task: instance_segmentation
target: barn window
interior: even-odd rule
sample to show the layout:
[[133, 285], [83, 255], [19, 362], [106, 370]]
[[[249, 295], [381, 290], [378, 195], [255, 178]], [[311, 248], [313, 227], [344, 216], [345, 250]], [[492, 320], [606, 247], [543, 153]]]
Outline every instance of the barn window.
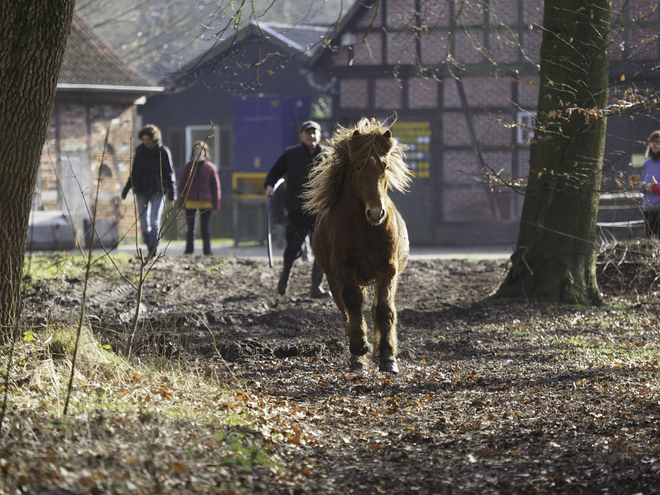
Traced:
[[535, 123], [537, 112], [533, 110], [526, 111], [521, 111], [517, 112], [517, 144], [524, 145], [529, 145], [534, 136]]

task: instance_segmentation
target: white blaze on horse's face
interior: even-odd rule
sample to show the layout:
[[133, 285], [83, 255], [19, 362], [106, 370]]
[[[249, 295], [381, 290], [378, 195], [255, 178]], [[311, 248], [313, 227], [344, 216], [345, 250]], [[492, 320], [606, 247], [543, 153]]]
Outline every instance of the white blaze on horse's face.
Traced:
[[386, 213], [384, 199], [386, 196], [387, 184], [387, 180], [385, 172], [385, 164], [376, 156], [373, 155], [368, 158], [363, 166], [358, 168], [355, 176], [358, 193], [365, 205], [365, 215], [368, 222], [373, 225], [378, 225], [384, 222], [386, 218]]

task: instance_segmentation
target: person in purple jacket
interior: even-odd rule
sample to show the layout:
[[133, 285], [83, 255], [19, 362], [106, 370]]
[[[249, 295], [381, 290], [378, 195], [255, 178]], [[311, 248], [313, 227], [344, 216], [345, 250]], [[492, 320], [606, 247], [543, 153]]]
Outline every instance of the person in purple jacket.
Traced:
[[210, 225], [211, 213], [219, 213], [221, 196], [220, 181], [216, 166], [207, 157], [209, 147], [204, 141], [196, 141], [193, 146], [191, 159], [185, 166], [178, 184], [179, 208], [185, 208], [187, 227], [187, 233], [185, 254], [192, 254], [194, 250], [194, 238], [195, 218], [199, 214], [201, 221], [201, 231], [203, 243], [203, 255], [212, 255]]
[[644, 193], [643, 198], [643, 212], [645, 220], [645, 232], [647, 238], [660, 238], [660, 184], [657, 183], [660, 179], [660, 129], [653, 132], [649, 138], [649, 144], [646, 153], [646, 159], [644, 163], [639, 186], [640, 191]]

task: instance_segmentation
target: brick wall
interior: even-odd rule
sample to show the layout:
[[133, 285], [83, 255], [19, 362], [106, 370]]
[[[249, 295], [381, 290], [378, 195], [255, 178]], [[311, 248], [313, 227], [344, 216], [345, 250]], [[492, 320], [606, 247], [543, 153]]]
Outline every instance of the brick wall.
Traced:
[[452, 222], [489, 221], [493, 220], [493, 214], [490, 201], [490, 195], [485, 186], [479, 185], [474, 185], [474, 187], [468, 188], [443, 189], [442, 200], [445, 220]]
[[349, 48], [345, 46], [341, 46], [331, 57], [333, 67], [334, 66], [339, 66], [337, 67], [347, 66], [349, 62]]
[[490, 0], [490, 21], [493, 25], [499, 23], [509, 25], [515, 25], [518, 21], [518, 0]]
[[543, 0], [523, 0], [523, 20], [524, 24], [529, 24], [531, 23], [541, 25], [543, 18]]
[[378, 65], [382, 64], [382, 38], [380, 34], [373, 32], [368, 34], [364, 42], [360, 37], [358, 44], [353, 46], [354, 54], [354, 63], [357, 65]]
[[497, 175], [501, 172], [501, 176], [508, 181], [512, 178], [512, 151], [483, 151], [481, 155], [485, 164], [482, 170], [486, 171], [491, 171]]
[[443, 0], [427, 0], [422, 3], [421, 17], [426, 27], [431, 28], [438, 26], [444, 27], [449, 26], [450, 18], [449, 16], [450, 12], [449, 8], [450, 2]]
[[445, 108], [461, 108], [461, 102], [459, 94], [457, 87], [457, 83], [454, 79], [450, 77], [443, 78], [443, 100]]
[[471, 143], [469, 130], [466, 117], [463, 113], [457, 112], [448, 112], [443, 114], [443, 143], [448, 146], [469, 146]]
[[448, 39], [448, 35], [446, 32], [433, 31], [421, 34], [421, 60], [423, 64], [437, 64], [445, 60], [448, 52], [448, 47], [447, 43]]
[[481, 109], [491, 107], [501, 107], [510, 105], [511, 91], [511, 79], [508, 77], [496, 77], [491, 76], [487, 77], [466, 77], [462, 79], [469, 106]]
[[511, 137], [512, 133], [511, 129], [505, 126], [502, 122], [511, 122], [515, 120], [510, 114], [501, 114], [497, 115], [489, 114], [487, 115], [478, 115], [474, 120], [475, 130], [480, 146], [505, 146], [511, 143]]
[[410, 78], [408, 85], [408, 100], [409, 108], [413, 109], [430, 108], [436, 108], [438, 104], [438, 97], [437, 80], [430, 78]]
[[484, 8], [482, 2], [465, 1], [467, 2], [456, 2], [454, 9], [457, 17], [457, 24], [463, 26], [476, 26], [483, 25], [484, 15]]
[[374, 104], [377, 109], [402, 109], [402, 92], [401, 82], [391, 78], [387, 79], [380, 78], [375, 80], [375, 100]]
[[387, 33], [387, 63], [393, 65], [408, 65], [416, 62], [416, 41], [414, 33], [408, 32], [399, 32], [397, 33]]
[[[88, 154], [89, 160], [89, 184], [80, 184], [88, 193], [89, 209], [93, 207], [92, 202], [96, 196], [96, 188], [100, 167], [102, 171], [98, 197], [97, 214], [99, 218], [115, 218], [119, 223], [120, 234], [127, 231], [134, 222], [133, 208], [130, 200], [120, 203], [119, 199], [123, 185], [129, 176], [134, 134], [134, 107], [106, 105], [59, 104], [57, 111], [60, 127], [59, 134], [60, 138], [59, 145], [62, 174], [68, 171], [67, 154], [79, 153]], [[56, 119], [52, 115], [42, 153], [39, 183], [42, 209], [47, 210], [57, 210], [66, 207], [58, 199], [61, 194], [59, 190], [57, 166], [58, 156], [58, 144], [55, 133]], [[109, 122], [110, 128], [109, 147], [103, 152]]]
[[415, 17], [415, 4], [414, 0], [388, 0], [387, 5], [387, 11], [386, 26], [396, 26], [400, 27], [413, 24]]
[[[485, 167], [473, 150], [470, 129], [474, 129], [482, 157], [495, 172], [503, 171], [504, 179], [517, 179], [527, 174], [529, 150], [515, 145], [515, 136], [512, 128], [504, 125], [515, 121], [516, 109], [512, 100], [517, 93], [516, 103], [524, 108], [535, 109], [538, 98], [538, 76], [525, 75], [514, 81], [511, 76], [475, 75], [480, 73], [487, 74], [491, 60], [503, 64], [526, 62], [519, 49], [521, 43], [527, 55], [538, 61], [542, 34], [537, 24], [542, 22], [543, 0], [491, 0], [487, 2], [466, 2], [452, 40], [454, 58], [461, 64], [484, 64], [484, 72], [474, 71], [471, 76], [461, 76], [461, 83], [467, 96], [468, 112], [464, 111], [456, 81], [449, 76], [439, 81], [425, 74], [413, 75], [400, 81], [390, 77], [390, 65], [407, 65], [413, 62], [416, 46], [415, 37], [404, 28], [412, 22], [413, 0], [389, 0], [383, 11], [387, 13], [386, 25], [393, 29], [372, 31], [367, 45], [354, 47], [354, 65], [384, 65], [382, 74], [373, 73], [373, 96], [368, 93], [370, 86], [367, 79], [349, 78], [340, 81], [339, 108], [367, 110], [370, 100], [378, 111], [397, 110], [404, 120], [427, 119], [432, 122], [435, 117], [420, 117], [424, 112], [404, 114], [406, 110], [438, 109], [438, 132], [435, 136], [433, 164], [441, 166], [442, 190], [441, 199], [444, 222], [514, 221], [520, 213], [513, 210], [518, 203], [513, 194], [492, 192], [484, 185], [475, 181], [484, 180]], [[449, 41], [448, 33], [450, 9], [457, 14], [462, 3], [443, 0], [422, 1], [419, 62], [423, 65], [439, 65], [446, 59]], [[488, 51], [486, 60], [483, 22], [485, 4], [490, 9]], [[348, 65], [347, 50], [342, 48], [334, 57], [334, 64]], [[522, 39], [518, 39], [519, 29], [517, 25], [521, 11], [525, 21]], [[512, 177], [514, 158], [519, 159], [517, 177]], [[442, 102], [439, 98], [438, 84], [442, 85]], [[378, 36], [385, 34], [383, 47]], [[408, 91], [405, 99], [402, 87]], [[370, 21], [372, 11], [366, 14]]]
[[525, 31], [523, 35], [523, 51], [525, 55], [532, 63], [540, 63], [540, 51], [542, 40], [542, 30], [537, 26], [533, 26], [533, 28]]
[[366, 79], [342, 79], [340, 82], [340, 108], [347, 108], [364, 109], [368, 108], [368, 83]]
[[536, 107], [538, 102], [539, 86], [539, 80], [538, 76], [521, 76], [519, 85], [518, 86], [518, 104], [523, 107]]
[[450, 185], [465, 184], [474, 184], [476, 179], [482, 177], [480, 164], [478, 158], [473, 151], [448, 151], [444, 153], [443, 175], [445, 183]]
[[466, 31], [456, 31], [454, 38], [454, 55], [457, 61], [461, 63], [471, 64], [483, 62], [483, 31], [479, 29], [470, 29]]
[[489, 37], [489, 49], [488, 54], [491, 59], [492, 60], [498, 63], [511, 63], [517, 61], [520, 52], [518, 36], [517, 34], [505, 29], [500, 29], [491, 31]]

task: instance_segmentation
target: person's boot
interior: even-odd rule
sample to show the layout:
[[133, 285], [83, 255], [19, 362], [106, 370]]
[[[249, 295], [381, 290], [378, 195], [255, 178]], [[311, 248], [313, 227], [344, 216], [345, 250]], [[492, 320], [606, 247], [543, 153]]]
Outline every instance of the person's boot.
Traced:
[[206, 255], [212, 255], [211, 244], [210, 237], [208, 238], [204, 238], [203, 241], [203, 254]]
[[313, 298], [325, 298], [331, 296], [331, 292], [323, 289], [321, 285], [323, 278], [323, 271], [319, 264], [315, 260], [313, 264], [312, 271], [311, 296]]
[[186, 243], [186, 247], [184, 253], [185, 254], [193, 254], [194, 250], [194, 242], [188, 242]]
[[192, 226], [188, 225], [188, 229], [186, 235], [186, 247], [184, 253], [185, 254], [193, 254], [194, 250], [194, 230], [190, 227]]
[[285, 261], [283, 267], [277, 287], [277, 290], [280, 295], [284, 295], [288, 284], [288, 281], [293, 262], [289, 262]]

